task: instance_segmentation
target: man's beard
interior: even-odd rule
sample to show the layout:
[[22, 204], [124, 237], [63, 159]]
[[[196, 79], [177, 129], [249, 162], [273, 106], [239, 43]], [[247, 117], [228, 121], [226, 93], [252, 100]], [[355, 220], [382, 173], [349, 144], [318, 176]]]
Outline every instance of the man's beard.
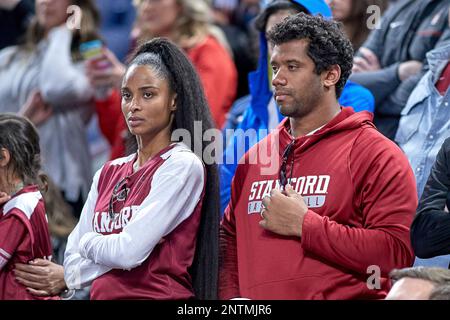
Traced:
[[295, 99], [294, 99], [292, 104], [288, 106], [280, 106], [280, 112], [283, 116], [287, 117], [296, 118], [301, 118], [307, 115], [312, 112], [315, 108], [315, 103], [314, 103], [309, 99], [308, 98], [308, 102], [301, 102]]

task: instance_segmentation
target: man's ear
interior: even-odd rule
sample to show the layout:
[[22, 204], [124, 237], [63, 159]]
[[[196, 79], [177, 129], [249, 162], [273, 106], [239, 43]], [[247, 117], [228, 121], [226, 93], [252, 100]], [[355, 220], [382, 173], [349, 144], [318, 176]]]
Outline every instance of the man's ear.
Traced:
[[1, 148], [0, 151], [0, 166], [1, 168], [5, 168], [7, 167], [9, 163], [11, 158], [10, 153], [6, 148]]
[[341, 75], [341, 70], [340, 66], [336, 64], [337, 65], [332, 65], [329, 69], [322, 72], [322, 82], [325, 88], [329, 89], [330, 87], [334, 86], [339, 82]]

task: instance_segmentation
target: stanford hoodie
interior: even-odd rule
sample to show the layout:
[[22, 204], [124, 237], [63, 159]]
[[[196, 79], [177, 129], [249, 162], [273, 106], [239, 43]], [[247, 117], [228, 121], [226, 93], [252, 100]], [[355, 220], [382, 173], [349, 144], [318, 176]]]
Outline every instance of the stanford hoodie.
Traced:
[[281, 236], [263, 229], [259, 224], [262, 199], [274, 188], [279, 188], [279, 170], [285, 148], [294, 139], [289, 133], [289, 119], [284, 120], [276, 130], [255, 146], [241, 159], [232, 183], [232, 196], [221, 224], [221, 261], [219, 295], [222, 300], [240, 297], [255, 299], [383, 299], [390, 288], [388, 273], [394, 268], [410, 267], [413, 263], [414, 257], [409, 238], [410, 228], [417, 205], [415, 181], [407, 159], [397, 146], [377, 131], [372, 122], [372, 115], [367, 112], [355, 113], [352, 108], [342, 108], [341, 112], [326, 125], [312, 135], [295, 138], [293, 150], [286, 161], [286, 175], [293, 188], [302, 195], [309, 209], [304, 218], [301, 238]]

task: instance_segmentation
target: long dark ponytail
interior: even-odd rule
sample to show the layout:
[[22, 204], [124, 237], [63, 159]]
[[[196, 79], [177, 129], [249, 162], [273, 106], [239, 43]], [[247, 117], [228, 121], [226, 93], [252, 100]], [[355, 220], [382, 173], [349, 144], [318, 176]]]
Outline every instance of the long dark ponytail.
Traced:
[[[191, 138], [191, 149], [202, 159], [203, 152], [208, 144], [202, 139], [206, 130], [215, 128], [199, 76], [190, 61], [178, 47], [167, 39], [157, 38], [140, 46], [134, 54], [130, 64], [149, 65], [159, 74], [168, 79], [172, 90], [177, 94], [177, 106], [172, 130], [183, 129], [188, 131]], [[219, 180], [217, 164], [206, 164], [206, 182], [202, 210], [202, 214], [197, 239], [196, 252], [190, 272], [192, 277], [195, 294], [197, 299], [217, 299], [218, 273], [218, 257], [219, 199]], [[193, 146], [201, 146], [201, 150], [197, 150]], [[201, 133], [198, 127], [201, 123]]]

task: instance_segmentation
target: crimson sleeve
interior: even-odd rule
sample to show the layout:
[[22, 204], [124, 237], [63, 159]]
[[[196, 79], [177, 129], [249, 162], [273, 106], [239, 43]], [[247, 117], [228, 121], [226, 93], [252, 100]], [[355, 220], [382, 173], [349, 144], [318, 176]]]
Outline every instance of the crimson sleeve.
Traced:
[[120, 93], [117, 89], [113, 89], [109, 97], [104, 100], [96, 100], [95, 102], [96, 110], [98, 117], [99, 126], [102, 133], [108, 141], [111, 146], [110, 160], [125, 156], [125, 144], [127, 127], [121, 108], [121, 100]]
[[119, 91], [117, 89], [113, 89], [110, 95], [104, 100], [96, 100], [95, 103], [96, 111], [98, 116], [99, 126], [103, 134], [112, 146], [116, 140], [118, 132], [116, 130], [118, 122], [124, 121], [121, 109], [121, 100]]
[[390, 141], [380, 135], [373, 129], [366, 129], [356, 141], [349, 156], [348, 163], [348, 169], [353, 180], [353, 186], [356, 202], [353, 207], [362, 215], [362, 225], [357, 227], [341, 224], [319, 215], [310, 210], [306, 214], [303, 226], [302, 245], [304, 249], [312, 252], [332, 262], [361, 274], [367, 275], [367, 268], [372, 265], [378, 266], [385, 277], [392, 269], [412, 266], [414, 256], [410, 241], [410, 228], [417, 205], [417, 196], [414, 177], [408, 161], [399, 148]]
[[0, 220], [0, 271], [8, 262], [14, 254], [26, 235], [27, 231], [26, 227], [23, 223], [19, 218], [11, 214], [8, 215]]
[[222, 77], [219, 73], [215, 71], [215, 66], [217, 65], [210, 56], [204, 54], [204, 58], [199, 60], [196, 66], [200, 76], [201, 82], [204, 88], [206, 97], [210, 108], [213, 119], [216, 124], [218, 128], [221, 128], [225, 119], [224, 116], [227, 110], [222, 110], [222, 103], [224, 90], [218, 86], [219, 80], [217, 76]]
[[[188, 53], [188, 54], [198, 73], [205, 92], [205, 95], [209, 104], [212, 116], [217, 128], [222, 128], [225, 121], [225, 116], [229, 110], [236, 95], [237, 85], [237, 73], [236, 68], [231, 58], [223, 47], [222, 49], [219, 44], [211, 41], [207, 45], [203, 46]], [[216, 62], [221, 60], [221, 64]]]

